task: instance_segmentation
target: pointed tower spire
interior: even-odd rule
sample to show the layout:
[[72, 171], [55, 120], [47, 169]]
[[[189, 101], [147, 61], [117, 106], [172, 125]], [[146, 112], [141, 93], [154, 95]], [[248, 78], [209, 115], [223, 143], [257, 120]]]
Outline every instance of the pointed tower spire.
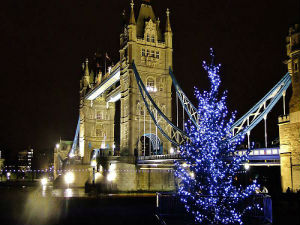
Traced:
[[131, 4], [130, 2], [131, 8], [130, 19], [129, 24], [135, 25], [136, 24], [134, 12], [134, 4], [133, 0], [131, 0]]
[[84, 76], [89, 76], [89, 72], [88, 63], [88, 58], [86, 58], [85, 65], [85, 71]]
[[95, 77], [93, 69], [90, 74], [90, 76], [89, 83], [92, 84], [94, 83], [94, 75]]
[[166, 28], [165, 32], [172, 32], [171, 28], [169, 14], [170, 16], [170, 11], [171, 10], [167, 9], [166, 14], [167, 15]]

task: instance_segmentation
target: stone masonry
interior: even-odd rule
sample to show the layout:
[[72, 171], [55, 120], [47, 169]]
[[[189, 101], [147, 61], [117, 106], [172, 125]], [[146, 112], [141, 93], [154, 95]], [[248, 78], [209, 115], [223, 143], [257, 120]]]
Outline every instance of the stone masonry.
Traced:
[[290, 28], [289, 33], [286, 39], [287, 41], [287, 51], [288, 59], [286, 63], [288, 67], [288, 70], [292, 78], [292, 96], [289, 103], [289, 115], [285, 115], [279, 118], [280, 151], [281, 171], [281, 177], [282, 191], [286, 192], [289, 187], [291, 191], [296, 192], [300, 190], [300, 74], [299, 70], [300, 56], [300, 28], [299, 24], [294, 25], [296, 26]]

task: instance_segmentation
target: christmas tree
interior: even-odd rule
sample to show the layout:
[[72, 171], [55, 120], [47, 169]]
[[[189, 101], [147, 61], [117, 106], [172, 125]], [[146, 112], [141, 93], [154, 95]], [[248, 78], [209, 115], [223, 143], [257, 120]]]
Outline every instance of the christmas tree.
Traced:
[[236, 174], [240, 169], [242, 163], [248, 159], [249, 151], [245, 154], [241, 156], [235, 154], [236, 148], [244, 140], [244, 135], [232, 136], [231, 127], [234, 123], [236, 112], [229, 114], [226, 104], [226, 92], [219, 94], [219, 90], [221, 82], [219, 74], [220, 65], [214, 65], [214, 56], [211, 48], [212, 63], [203, 62], [203, 66], [208, 75], [211, 84], [210, 91], [205, 91], [202, 93], [197, 89], [194, 91], [198, 101], [198, 106], [197, 110], [200, 117], [197, 127], [189, 121], [185, 126], [185, 130], [189, 138], [180, 148], [180, 152], [183, 162], [177, 162], [175, 174], [179, 180], [178, 191], [178, 195], [180, 199], [184, 204], [187, 211], [192, 214], [197, 222], [211, 223], [216, 224], [243, 224], [243, 214], [250, 210], [255, 206], [247, 204], [248, 200], [255, 191], [258, 186], [255, 180], [251, 185], [244, 187], [234, 185], [233, 180]]

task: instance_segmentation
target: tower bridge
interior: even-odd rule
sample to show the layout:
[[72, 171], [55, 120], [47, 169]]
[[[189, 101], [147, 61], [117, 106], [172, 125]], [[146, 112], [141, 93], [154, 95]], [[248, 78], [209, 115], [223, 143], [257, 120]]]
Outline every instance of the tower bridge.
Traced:
[[[69, 158], [76, 157], [81, 167], [90, 168], [90, 175], [79, 179], [82, 185], [87, 179], [91, 180], [94, 165], [97, 158], [99, 163], [96, 167], [105, 171], [132, 171], [125, 174], [115, 174], [115, 189], [119, 191], [130, 191], [145, 190], [150, 191], [171, 190], [175, 188], [173, 174], [164, 172], [163, 171], [172, 169], [174, 160], [181, 160], [175, 149], [188, 139], [183, 129], [178, 127], [178, 108], [180, 103], [183, 108], [183, 121], [189, 119], [197, 127], [200, 116], [196, 109], [180, 87], [173, 73], [173, 60], [172, 56], [173, 48], [172, 39], [173, 35], [170, 20], [170, 11], [166, 10], [166, 25], [163, 33], [160, 27], [160, 21], [154, 14], [150, 1], [142, 1], [137, 20], [134, 13], [134, 5], [131, 1], [131, 10], [128, 22], [120, 36], [120, 61], [110, 68], [107, 73], [98, 67], [93, 72], [89, 68], [90, 64], [87, 59], [83, 67], [83, 74], [80, 84], [80, 96], [79, 119], [72, 147], [68, 154]], [[282, 185], [283, 191], [290, 187], [293, 191], [300, 190], [299, 175], [300, 127], [300, 113], [299, 56], [299, 47], [300, 37], [299, 24], [290, 30], [287, 40], [288, 73], [256, 104], [232, 126], [232, 135], [246, 134], [249, 148], [251, 131], [259, 122], [264, 121], [265, 127], [265, 148], [252, 150], [247, 163], [254, 166], [281, 166]], [[268, 148], [266, 123], [268, 113], [283, 96], [283, 111], [284, 117], [279, 118], [280, 148]], [[172, 97], [171, 88], [172, 84], [176, 89], [177, 124], [172, 123]], [[293, 94], [290, 104], [290, 114], [288, 117], [285, 105], [285, 92], [292, 82]], [[120, 104], [120, 115], [115, 114], [118, 100]], [[120, 116], [120, 124], [115, 123], [115, 116]], [[100, 179], [98, 183], [105, 183], [105, 176]], [[246, 150], [240, 150], [235, 154], [244, 154]], [[118, 135], [121, 143], [115, 143]], [[148, 173], [138, 173], [144, 169]], [[153, 169], [161, 172], [151, 173]], [[59, 148], [55, 153], [59, 156]], [[115, 132], [120, 129], [119, 135]], [[54, 157], [57, 162], [59, 157]], [[107, 178], [111, 177], [108, 172]], [[56, 162], [56, 167], [60, 164]]]

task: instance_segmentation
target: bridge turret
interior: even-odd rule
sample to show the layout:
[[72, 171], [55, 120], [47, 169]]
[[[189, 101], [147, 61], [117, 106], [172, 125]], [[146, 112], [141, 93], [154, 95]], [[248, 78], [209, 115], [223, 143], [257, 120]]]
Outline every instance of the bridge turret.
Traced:
[[287, 54], [289, 58], [287, 61], [288, 69], [289, 72], [292, 77], [292, 83], [293, 93], [291, 98], [289, 107], [290, 109], [290, 113], [300, 111], [300, 67], [299, 69], [300, 63], [300, 25], [296, 24], [294, 27], [290, 27], [289, 32], [289, 34], [286, 39], [287, 43]]
[[85, 64], [85, 68], [83, 78], [83, 87], [88, 87], [90, 82], [88, 81], [90, 81], [90, 77], [88, 65], [88, 60], [86, 57]]
[[134, 4], [133, 0], [131, 0], [131, 4], [130, 2], [131, 8], [130, 17], [129, 21], [128, 30], [128, 37], [129, 41], [136, 41], [136, 24], [134, 10]]
[[168, 9], [167, 8], [166, 13], [167, 18], [166, 21], [165, 36], [166, 47], [167, 46], [168, 48], [172, 48], [172, 34], [173, 36], [170, 22], [170, 10]]
[[154, 151], [154, 145], [150, 143], [150, 138], [145, 135], [152, 134], [162, 141], [160, 148], [166, 154], [172, 146], [163, 135], [159, 133], [149, 115], [140, 95], [135, 76], [132, 69], [132, 62], [134, 61], [137, 69], [147, 88], [150, 90], [152, 97], [159, 101], [159, 106], [163, 110], [165, 115], [171, 120], [171, 88], [172, 82], [169, 76], [169, 67], [172, 66], [172, 33], [168, 10], [166, 30], [164, 34], [160, 29], [160, 20], [156, 16], [150, 0], [138, 0], [139, 4], [139, 12], [135, 18], [134, 5], [132, 0], [129, 18], [127, 19], [128, 23], [120, 37], [120, 65], [121, 69], [120, 78], [121, 100], [120, 141], [120, 154], [124, 156], [133, 157], [137, 154], [139, 155], [148, 154], [156, 154], [158, 147]]
[[294, 25], [296, 26], [290, 28], [288, 36], [286, 37], [287, 45], [287, 53], [288, 59], [286, 62], [288, 69], [289, 74], [291, 75], [292, 81], [292, 96], [289, 103], [289, 114], [279, 118], [280, 151], [281, 173], [281, 177], [282, 191], [285, 192], [289, 188], [293, 192], [297, 192], [300, 188], [300, 128], [300, 74], [299, 70], [300, 56], [300, 28], [299, 24]]

